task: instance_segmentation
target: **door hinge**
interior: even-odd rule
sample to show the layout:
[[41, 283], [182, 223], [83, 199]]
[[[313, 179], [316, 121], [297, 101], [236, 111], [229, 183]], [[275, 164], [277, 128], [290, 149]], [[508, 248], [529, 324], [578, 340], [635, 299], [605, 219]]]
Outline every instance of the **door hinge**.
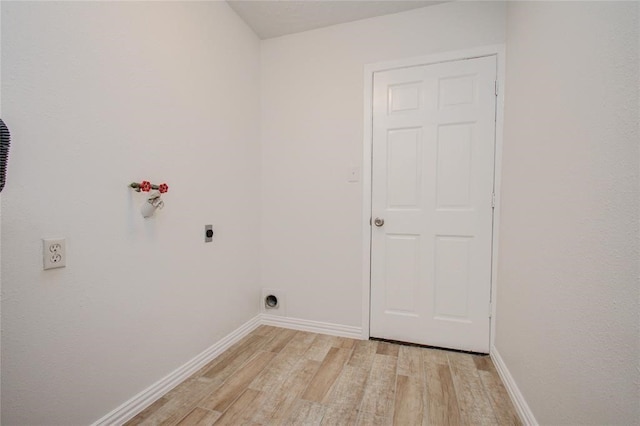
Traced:
[[496, 197], [495, 193], [492, 193], [491, 203], [491, 207], [494, 208], [495, 208], [496, 202]]
[[496, 98], [498, 95], [498, 84], [497, 80], [494, 81], [495, 94]]

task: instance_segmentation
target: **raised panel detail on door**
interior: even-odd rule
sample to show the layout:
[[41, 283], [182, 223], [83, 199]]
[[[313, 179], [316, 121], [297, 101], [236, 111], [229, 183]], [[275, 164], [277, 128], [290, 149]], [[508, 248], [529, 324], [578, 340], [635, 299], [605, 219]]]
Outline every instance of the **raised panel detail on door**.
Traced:
[[374, 73], [372, 112], [372, 217], [385, 220], [371, 227], [371, 280], [370, 335], [375, 337], [485, 353], [489, 352], [492, 226], [493, 220], [492, 200], [494, 167], [496, 57], [487, 57], [396, 69]]
[[388, 206], [392, 208], [398, 208], [415, 207], [419, 201], [420, 179], [420, 138], [421, 128], [413, 128], [409, 129], [397, 129], [389, 130], [388, 134], [387, 153], [387, 182]]
[[469, 104], [474, 104], [476, 99], [475, 82], [476, 75], [467, 75], [465, 76], [457, 76], [440, 79], [439, 83], [440, 107], [455, 106]]
[[399, 112], [419, 109], [420, 105], [420, 96], [421, 92], [419, 83], [408, 83], [404, 84], [401, 84], [389, 87], [388, 92], [388, 109], [389, 113]]
[[435, 319], [442, 320], [468, 321], [469, 314], [468, 305], [469, 301], [470, 273], [469, 269], [470, 265], [470, 237], [446, 236], [437, 236], [435, 254], [435, 275], [434, 284], [435, 290], [433, 299]]
[[403, 315], [416, 315], [416, 299], [419, 282], [419, 264], [420, 260], [419, 251], [419, 236], [413, 235], [387, 235], [387, 242], [386, 246], [387, 252], [385, 302], [385, 310], [389, 313], [393, 313]]
[[471, 191], [472, 139], [473, 123], [441, 125], [438, 129], [437, 154], [437, 205], [438, 209], [447, 208], [469, 208]]

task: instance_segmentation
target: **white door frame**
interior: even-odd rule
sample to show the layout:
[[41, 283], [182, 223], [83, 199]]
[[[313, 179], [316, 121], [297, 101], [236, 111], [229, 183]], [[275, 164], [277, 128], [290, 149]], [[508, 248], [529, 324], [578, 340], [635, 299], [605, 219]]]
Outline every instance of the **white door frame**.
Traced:
[[500, 216], [500, 204], [503, 136], [504, 106], [505, 45], [492, 45], [465, 50], [441, 53], [425, 56], [371, 64], [366, 64], [364, 68], [364, 125], [362, 177], [363, 196], [362, 229], [363, 240], [362, 249], [363, 264], [362, 269], [362, 339], [369, 339], [370, 335], [371, 232], [370, 222], [372, 207], [372, 127], [373, 77], [375, 72], [383, 71], [414, 66], [425, 65], [490, 56], [496, 56], [497, 68], [498, 95], [496, 101], [495, 157], [494, 170], [494, 190], [496, 198], [493, 221], [491, 290], [491, 314], [490, 347], [494, 346], [496, 311], [496, 279]]

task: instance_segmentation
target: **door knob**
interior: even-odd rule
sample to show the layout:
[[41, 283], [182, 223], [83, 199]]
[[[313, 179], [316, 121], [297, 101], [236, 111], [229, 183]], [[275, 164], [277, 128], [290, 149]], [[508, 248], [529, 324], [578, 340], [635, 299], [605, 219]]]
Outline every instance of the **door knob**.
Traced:
[[375, 218], [374, 222], [375, 226], [380, 227], [382, 227], [384, 224], [384, 219], [380, 218]]

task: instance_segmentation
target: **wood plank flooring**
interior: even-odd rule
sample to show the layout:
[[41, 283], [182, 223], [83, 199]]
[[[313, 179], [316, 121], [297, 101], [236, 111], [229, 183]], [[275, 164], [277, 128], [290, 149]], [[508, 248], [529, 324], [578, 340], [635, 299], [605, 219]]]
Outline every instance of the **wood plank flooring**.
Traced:
[[521, 425], [504, 387], [489, 357], [373, 341], [363, 341], [265, 326], [261, 326], [129, 421], [126, 425], [330, 425]]

